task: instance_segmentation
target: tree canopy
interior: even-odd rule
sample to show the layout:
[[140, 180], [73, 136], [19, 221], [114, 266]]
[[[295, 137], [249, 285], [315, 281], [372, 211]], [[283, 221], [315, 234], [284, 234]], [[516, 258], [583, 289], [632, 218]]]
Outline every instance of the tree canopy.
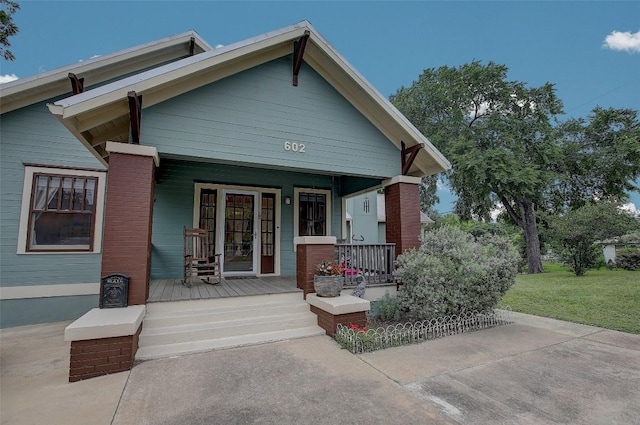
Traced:
[[588, 203], [578, 208], [571, 210], [564, 214], [552, 218], [549, 233], [553, 247], [565, 262], [569, 264], [576, 275], [581, 276], [590, 268], [596, 265], [597, 259], [601, 252], [601, 247], [595, 245], [596, 242], [615, 237], [621, 236], [629, 232], [639, 230], [640, 224], [628, 214], [622, 211], [617, 204], [606, 202], [598, 202], [596, 203]]
[[10, 0], [0, 0], [0, 56], [4, 57], [5, 60], [15, 60], [15, 57], [9, 49], [10, 46], [9, 37], [13, 36], [18, 33], [18, 26], [13, 21], [13, 15], [20, 7], [18, 3]]
[[499, 203], [504, 207], [512, 221], [524, 231], [529, 273], [542, 272], [542, 268], [536, 211], [541, 210], [559, 212], [594, 200], [596, 196], [623, 199], [627, 190], [633, 188], [632, 180], [640, 175], [638, 114], [631, 110], [597, 109], [586, 119], [576, 119], [561, 123], [562, 105], [552, 84], [547, 83], [539, 87], [528, 87], [525, 83], [507, 80], [508, 67], [490, 62], [485, 65], [475, 61], [456, 68], [447, 66], [425, 70], [410, 87], [401, 87], [391, 98], [392, 103], [449, 159], [453, 166], [448, 176], [452, 190], [457, 194], [456, 213], [463, 219], [489, 220], [490, 211]]

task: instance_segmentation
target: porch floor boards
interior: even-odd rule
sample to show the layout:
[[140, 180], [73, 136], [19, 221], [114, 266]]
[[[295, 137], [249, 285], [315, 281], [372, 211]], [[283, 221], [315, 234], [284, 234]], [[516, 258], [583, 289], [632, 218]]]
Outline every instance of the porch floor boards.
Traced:
[[180, 279], [158, 279], [150, 281], [149, 296], [147, 302], [163, 302], [189, 300], [221, 298], [231, 297], [274, 294], [296, 292], [303, 293], [297, 287], [296, 276], [269, 276], [267, 277], [235, 278], [222, 279], [220, 283], [213, 285], [198, 281], [194, 278], [191, 288], [183, 286]]

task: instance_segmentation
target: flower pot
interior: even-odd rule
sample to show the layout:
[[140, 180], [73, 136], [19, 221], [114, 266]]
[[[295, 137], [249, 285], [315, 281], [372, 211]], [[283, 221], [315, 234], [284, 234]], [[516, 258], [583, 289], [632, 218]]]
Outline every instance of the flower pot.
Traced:
[[314, 275], [314, 289], [318, 297], [335, 297], [340, 296], [344, 281], [344, 276], [324, 276]]

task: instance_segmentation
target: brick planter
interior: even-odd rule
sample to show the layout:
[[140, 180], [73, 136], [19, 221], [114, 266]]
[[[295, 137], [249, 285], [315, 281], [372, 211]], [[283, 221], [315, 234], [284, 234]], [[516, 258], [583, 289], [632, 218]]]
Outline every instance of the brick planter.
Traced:
[[318, 316], [318, 325], [324, 329], [327, 335], [333, 337], [338, 324], [348, 325], [352, 323], [361, 326], [366, 325], [366, 312], [370, 310], [370, 301], [349, 295], [342, 295], [338, 297], [319, 297], [315, 294], [309, 294], [306, 299], [310, 306], [311, 311]]
[[135, 356], [138, 346], [138, 338], [142, 328], [141, 325], [135, 335], [108, 338], [74, 341], [71, 342], [70, 366], [69, 373], [69, 382], [74, 382], [99, 376], [129, 370], [133, 367]]
[[103, 375], [130, 370], [133, 366], [138, 346], [139, 337], [142, 327], [142, 321], [146, 310], [145, 306], [131, 306], [124, 308], [100, 309], [93, 309], [65, 328], [65, 341], [71, 341], [69, 375], [69, 382], [74, 382]]

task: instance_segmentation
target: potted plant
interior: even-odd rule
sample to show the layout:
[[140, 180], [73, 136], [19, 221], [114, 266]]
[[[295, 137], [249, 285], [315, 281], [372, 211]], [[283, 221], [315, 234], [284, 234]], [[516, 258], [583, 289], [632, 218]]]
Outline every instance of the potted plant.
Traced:
[[324, 260], [316, 267], [316, 271], [314, 275], [314, 290], [319, 297], [336, 297], [340, 295], [344, 281], [344, 267], [336, 261]]

